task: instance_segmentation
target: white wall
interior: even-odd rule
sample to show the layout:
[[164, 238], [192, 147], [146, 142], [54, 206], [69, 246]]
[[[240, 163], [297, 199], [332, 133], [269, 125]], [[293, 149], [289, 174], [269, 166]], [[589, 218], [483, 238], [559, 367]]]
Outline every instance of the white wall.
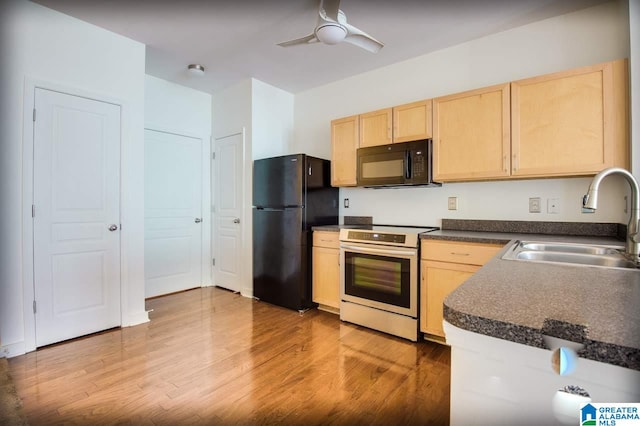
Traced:
[[33, 316], [23, 308], [31, 302], [23, 300], [23, 274], [29, 265], [23, 254], [22, 228], [31, 225], [22, 207], [31, 200], [23, 200], [23, 142], [23, 121], [32, 119], [23, 115], [25, 81], [29, 79], [53, 83], [94, 95], [122, 101], [122, 222], [126, 230], [121, 234], [123, 292], [122, 325], [131, 325], [149, 320], [144, 305], [143, 172], [144, 74], [145, 60], [144, 45], [33, 3], [22, 0], [10, 0], [1, 3], [0, 13], [3, 17], [1, 115], [0, 176], [1, 216], [3, 225], [0, 229], [2, 253], [0, 257], [0, 316], [2, 343], [1, 353], [11, 356], [22, 353], [29, 348], [29, 336], [33, 334]]
[[211, 239], [211, 157], [212, 99], [210, 94], [195, 90], [148, 75], [145, 75], [145, 108], [144, 112], [145, 128], [196, 137], [202, 140], [202, 229], [202, 284], [206, 286], [212, 284], [211, 252], [212, 248]]
[[[613, 2], [542, 21], [472, 41], [307, 91], [296, 95], [294, 141], [302, 145], [299, 150], [321, 157], [330, 158], [330, 120], [337, 118], [433, 97], [629, 56], [629, 20], [625, 3]], [[341, 208], [340, 215], [372, 215], [376, 223], [439, 225], [441, 218], [516, 220], [577, 221], [627, 222], [622, 205], [627, 185], [615, 177], [606, 182], [598, 212], [588, 215], [580, 213], [580, 198], [588, 187], [589, 179], [564, 179], [446, 184], [440, 188], [422, 188], [373, 190], [360, 188], [341, 189], [341, 197], [350, 199], [350, 209]], [[528, 214], [528, 197], [541, 196], [545, 204], [548, 198], [560, 198], [561, 214]], [[448, 196], [459, 196], [459, 210], [450, 213], [446, 208]]]
[[295, 152], [296, 148], [293, 143], [294, 96], [290, 93], [257, 80], [252, 79], [252, 158], [257, 159], [283, 155], [289, 152]]
[[211, 134], [212, 120], [212, 98], [210, 94], [179, 85], [150, 75], [145, 75], [145, 101], [144, 108], [145, 128], [157, 127], [209, 138]]

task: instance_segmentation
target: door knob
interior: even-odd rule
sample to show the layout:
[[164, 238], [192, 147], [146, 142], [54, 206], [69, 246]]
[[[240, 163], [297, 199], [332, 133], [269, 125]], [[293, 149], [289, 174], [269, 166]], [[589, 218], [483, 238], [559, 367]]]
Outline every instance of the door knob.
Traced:
[[118, 228], [118, 226], [114, 224], [111, 224], [108, 228], [109, 231], [113, 232], [117, 230]]
[[195, 218], [195, 223], [201, 223], [202, 221], [202, 219], [200, 218]]
[[233, 221], [233, 223], [238, 224], [240, 223], [240, 219], [239, 218], [235, 218]]

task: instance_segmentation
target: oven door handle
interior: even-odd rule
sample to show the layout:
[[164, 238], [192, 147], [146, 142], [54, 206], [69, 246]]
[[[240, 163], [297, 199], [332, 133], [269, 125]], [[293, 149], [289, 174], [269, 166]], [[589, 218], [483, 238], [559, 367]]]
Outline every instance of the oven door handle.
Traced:
[[400, 250], [390, 249], [379, 249], [367, 247], [346, 245], [341, 245], [340, 248], [343, 249], [355, 252], [373, 253], [386, 255], [389, 256], [399, 255], [408, 256], [413, 256], [417, 255], [417, 251]]

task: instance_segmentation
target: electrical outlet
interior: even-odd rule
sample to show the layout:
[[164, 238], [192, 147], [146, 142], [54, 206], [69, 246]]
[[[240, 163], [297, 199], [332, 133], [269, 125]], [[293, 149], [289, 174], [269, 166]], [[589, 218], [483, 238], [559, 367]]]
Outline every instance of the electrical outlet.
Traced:
[[532, 197], [534, 198], [529, 198], [529, 212], [532, 213], [541, 213], [541, 198], [539, 197]]
[[349, 199], [347, 198], [345, 198], [343, 202], [344, 209], [345, 208], [349, 208]]
[[457, 210], [457, 197], [448, 197], [448, 210]]
[[547, 213], [552, 214], [559, 214], [560, 212], [560, 199], [558, 198], [551, 198], [547, 200]]

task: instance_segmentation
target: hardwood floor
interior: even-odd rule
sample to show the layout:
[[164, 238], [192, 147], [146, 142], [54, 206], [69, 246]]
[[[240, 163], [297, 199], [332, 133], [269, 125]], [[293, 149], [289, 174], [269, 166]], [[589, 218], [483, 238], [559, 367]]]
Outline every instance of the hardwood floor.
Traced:
[[48, 347], [9, 360], [9, 369], [24, 405], [24, 411], [31, 424], [132, 424], [139, 425], [228, 424], [449, 424], [450, 351], [448, 347], [428, 342], [413, 343], [340, 321], [337, 315], [315, 310], [303, 314], [249, 299], [218, 288], [203, 288], [149, 300], [151, 322], [138, 326], [113, 330]]

